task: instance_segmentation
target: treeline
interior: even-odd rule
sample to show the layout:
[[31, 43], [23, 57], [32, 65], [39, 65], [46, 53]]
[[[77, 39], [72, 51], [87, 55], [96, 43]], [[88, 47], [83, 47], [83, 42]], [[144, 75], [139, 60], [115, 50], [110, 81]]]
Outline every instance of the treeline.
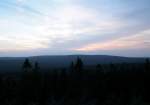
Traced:
[[150, 62], [147, 58], [144, 63], [136, 64], [130, 64], [126, 63], [120, 64], [112, 64], [106, 65], [98, 64], [95, 68], [97, 69], [84, 67], [84, 63], [81, 58], [77, 58], [76, 62], [71, 62], [69, 67], [64, 69], [56, 70], [51, 70], [47, 72], [41, 72], [40, 64], [37, 61], [33, 66], [27, 58], [22, 65], [21, 74], [17, 75], [0, 75], [0, 105], [141, 105], [150, 103], [150, 85], [149, 87], [150, 79]]

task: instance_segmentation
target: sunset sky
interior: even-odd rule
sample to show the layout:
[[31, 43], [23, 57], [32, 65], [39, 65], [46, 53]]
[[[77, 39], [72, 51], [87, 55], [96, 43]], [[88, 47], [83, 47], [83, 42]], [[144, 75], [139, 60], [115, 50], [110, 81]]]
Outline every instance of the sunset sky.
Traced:
[[88, 54], [111, 55], [125, 56], [140, 57], [150, 56], [150, 0], [0, 0], [0, 56], [22, 56], [45, 55], [53, 55]]

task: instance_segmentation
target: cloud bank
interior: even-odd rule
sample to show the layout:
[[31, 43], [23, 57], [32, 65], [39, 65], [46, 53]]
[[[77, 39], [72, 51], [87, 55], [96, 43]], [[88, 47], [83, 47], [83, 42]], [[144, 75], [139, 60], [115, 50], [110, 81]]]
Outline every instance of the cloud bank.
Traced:
[[[0, 53], [12, 51], [17, 54], [19, 53], [23, 55], [25, 51], [26, 52], [32, 52], [40, 50], [41, 54], [53, 54], [61, 52], [64, 54], [70, 54], [70, 52], [79, 53], [84, 53], [92, 51], [98, 54], [102, 54], [101, 50], [108, 52], [115, 51], [124, 50], [128, 51], [132, 49], [144, 49], [149, 51], [150, 31], [150, 25], [148, 24], [148, 20], [150, 16], [148, 12], [150, 9], [148, 5], [145, 5], [149, 2], [146, 0], [141, 1], [137, 0], [133, 2], [128, 0], [124, 1], [116, 0], [112, 3], [112, 1], [108, 0], [100, 0], [102, 1], [94, 0], [92, 2], [89, 0], [50, 0], [52, 1], [44, 0], [39, 0], [38, 2], [35, 0], [15, 0], [17, 1], [2, 0], [0, 3], [1, 7], [0, 8], [1, 15], [0, 20]], [[132, 8], [130, 7], [132, 4], [137, 5]], [[140, 56], [144, 56], [145, 55], [141, 53]], [[45, 51], [45, 53], [41, 52]]]

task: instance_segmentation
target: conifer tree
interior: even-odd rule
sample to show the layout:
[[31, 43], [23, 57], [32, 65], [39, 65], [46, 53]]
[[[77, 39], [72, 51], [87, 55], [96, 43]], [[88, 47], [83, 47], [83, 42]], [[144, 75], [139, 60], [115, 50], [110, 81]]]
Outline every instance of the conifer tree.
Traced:
[[75, 68], [80, 71], [83, 69], [83, 63], [82, 59], [78, 57], [76, 63]]
[[38, 71], [40, 68], [39, 63], [37, 62], [35, 62], [34, 67], [34, 71]]
[[150, 72], [150, 62], [148, 58], [145, 60], [145, 70], [146, 72]]
[[74, 62], [72, 61], [70, 65], [70, 69], [74, 69]]
[[26, 72], [27, 71], [30, 69], [31, 71], [32, 67], [32, 66], [28, 58], [26, 59], [25, 60], [23, 64], [23, 68]]

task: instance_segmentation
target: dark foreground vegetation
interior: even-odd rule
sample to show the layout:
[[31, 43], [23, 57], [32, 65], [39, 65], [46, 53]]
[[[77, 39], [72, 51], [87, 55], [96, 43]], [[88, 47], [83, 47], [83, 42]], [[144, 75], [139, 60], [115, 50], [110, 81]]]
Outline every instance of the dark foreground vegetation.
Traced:
[[40, 68], [40, 64], [36, 62], [33, 67], [28, 59], [26, 59], [23, 65], [21, 71], [22, 69], [21, 75], [20, 73], [8, 74], [1, 74], [0, 79], [0, 105], [149, 105], [150, 103], [150, 63], [148, 59], [144, 63], [134, 64], [130, 64], [128, 63], [103, 65], [99, 64], [93, 69], [89, 68], [84, 68], [84, 63], [79, 57], [76, 62], [72, 62], [68, 68], [64, 69], [56, 70], [52, 70], [44, 72], [41, 72]]

